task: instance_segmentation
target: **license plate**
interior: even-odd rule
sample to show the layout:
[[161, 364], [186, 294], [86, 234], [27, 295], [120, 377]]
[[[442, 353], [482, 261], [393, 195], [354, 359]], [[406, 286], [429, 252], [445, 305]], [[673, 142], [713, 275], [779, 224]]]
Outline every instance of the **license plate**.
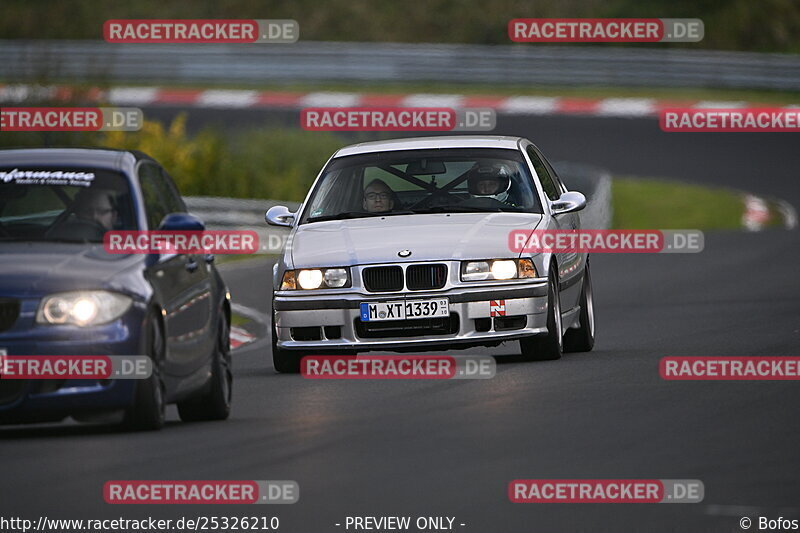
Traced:
[[361, 321], [373, 321], [400, 320], [439, 317], [449, 317], [449, 300], [446, 298], [437, 298], [435, 299], [411, 300], [403, 301], [381, 302], [360, 303]]

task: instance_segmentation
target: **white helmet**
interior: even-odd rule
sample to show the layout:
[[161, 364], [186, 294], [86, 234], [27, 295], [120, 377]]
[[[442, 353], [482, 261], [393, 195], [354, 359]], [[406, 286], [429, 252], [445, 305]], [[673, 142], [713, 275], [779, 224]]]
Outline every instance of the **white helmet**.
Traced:
[[494, 160], [488, 161], [478, 161], [470, 171], [467, 179], [469, 193], [475, 197], [484, 197], [491, 198], [504, 203], [508, 197], [508, 192], [510, 188], [512, 171], [506, 163]]

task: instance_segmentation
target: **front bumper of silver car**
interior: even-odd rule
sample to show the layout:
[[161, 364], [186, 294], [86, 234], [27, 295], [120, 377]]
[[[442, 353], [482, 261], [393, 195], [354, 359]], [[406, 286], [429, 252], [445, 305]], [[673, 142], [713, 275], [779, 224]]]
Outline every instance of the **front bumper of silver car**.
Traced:
[[[510, 284], [493, 283], [487, 286], [453, 287], [444, 291], [419, 291], [375, 294], [349, 290], [334, 294], [295, 294], [291, 291], [279, 291], [274, 294], [273, 308], [277, 345], [283, 349], [354, 350], [391, 350], [395, 348], [431, 348], [457, 345], [461, 347], [492, 344], [547, 333], [547, 300], [548, 286], [546, 278], [536, 278], [528, 282], [517, 282]], [[450, 318], [411, 319], [385, 322], [362, 322], [360, 316], [360, 303], [391, 302], [448, 297]]]

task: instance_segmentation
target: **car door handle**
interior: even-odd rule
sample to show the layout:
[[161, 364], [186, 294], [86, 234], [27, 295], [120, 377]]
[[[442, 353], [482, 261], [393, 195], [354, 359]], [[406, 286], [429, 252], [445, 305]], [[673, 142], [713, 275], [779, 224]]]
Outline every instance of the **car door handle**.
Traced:
[[187, 271], [192, 272], [196, 271], [198, 268], [198, 263], [194, 258], [187, 260], [186, 264], [185, 262], [185, 267]]

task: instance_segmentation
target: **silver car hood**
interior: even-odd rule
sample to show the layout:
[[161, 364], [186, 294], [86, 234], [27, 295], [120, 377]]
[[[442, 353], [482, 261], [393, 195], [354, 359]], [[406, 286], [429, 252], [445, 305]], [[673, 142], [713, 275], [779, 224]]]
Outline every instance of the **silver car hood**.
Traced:
[[[508, 241], [509, 233], [515, 229], [533, 229], [541, 223], [542, 215], [529, 213], [454, 213], [448, 214], [403, 215], [383, 217], [374, 217], [313, 223], [300, 225], [286, 246], [295, 268], [338, 266], [391, 262], [506, 257], [515, 257], [519, 254], [510, 251]], [[400, 258], [397, 253], [406, 249], [412, 252], [408, 258]]]

